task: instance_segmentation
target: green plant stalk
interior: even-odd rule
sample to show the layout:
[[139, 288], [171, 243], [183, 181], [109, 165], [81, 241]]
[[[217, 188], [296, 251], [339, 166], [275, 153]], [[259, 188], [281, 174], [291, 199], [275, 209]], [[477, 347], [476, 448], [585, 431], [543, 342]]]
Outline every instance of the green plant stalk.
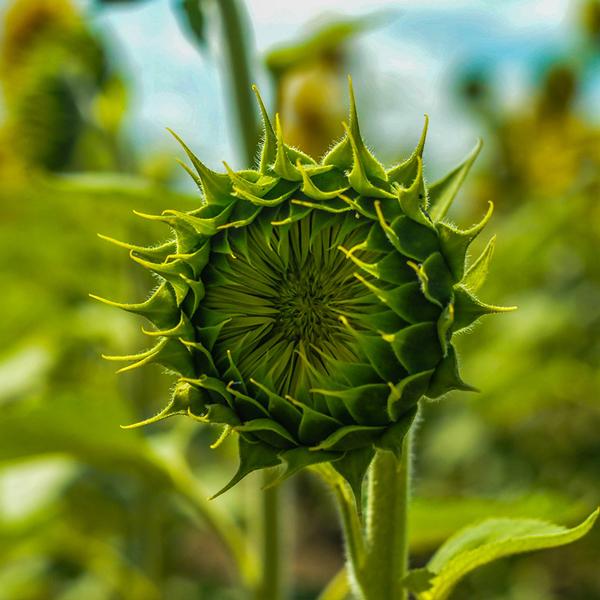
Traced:
[[365, 600], [407, 600], [408, 596], [406, 590], [401, 587], [401, 581], [408, 571], [408, 513], [410, 494], [412, 432], [409, 432], [404, 439], [401, 457], [399, 461], [392, 452], [377, 451], [370, 472], [367, 517], [367, 553], [361, 579], [364, 590]]
[[[252, 87], [250, 61], [248, 49], [247, 28], [245, 27], [242, 9], [238, 0], [218, 0], [217, 5], [221, 14], [223, 36], [227, 59], [229, 85], [233, 93], [235, 109], [237, 113], [240, 141], [246, 166], [254, 164], [255, 154], [259, 139], [259, 130]], [[262, 571], [256, 594], [257, 600], [279, 600], [285, 596], [283, 572], [284, 561], [280, 528], [281, 520], [281, 502], [279, 488], [273, 487], [260, 492], [262, 507], [261, 530], [259, 534], [262, 559]]]
[[397, 459], [394, 453], [378, 450], [369, 469], [369, 490], [365, 528], [356, 509], [356, 503], [349, 486], [330, 464], [319, 465], [314, 468], [332, 488], [340, 514], [344, 536], [347, 559], [346, 570], [333, 580], [320, 598], [340, 597], [352, 587], [356, 597], [362, 600], [408, 600], [408, 594], [400, 583], [408, 571], [408, 513], [410, 493], [412, 433], [410, 430], [404, 438], [401, 458]]
[[[282, 544], [281, 512], [280, 508], [281, 502], [279, 487], [271, 487], [262, 491], [261, 496], [261, 523], [260, 540], [261, 546], [260, 551], [263, 570], [261, 580], [257, 588], [255, 596], [255, 600], [278, 600], [284, 597], [283, 584], [283, 566], [280, 551]], [[262, 478], [264, 485], [270, 481], [270, 476], [265, 472]]]
[[[314, 467], [315, 471], [319, 473], [327, 484], [332, 488], [340, 515], [344, 537], [347, 560], [347, 565], [339, 577], [341, 581], [337, 582], [338, 575], [323, 593], [325, 598], [330, 597], [324, 594], [332, 594], [335, 599], [338, 586], [341, 590], [339, 594], [349, 591], [350, 585], [359, 597], [362, 593], [362, 572], [366, 551], [362, 525], [360, 517], [356, 509], [356, 503], [349, 485], [333, 468], [330, 464], [322, 464]], [[334, 589], [329, 590], [330, 586]]]
[[260, 489], [256, 490], [259, 495], [261, 516], [258, 534], [258, 543], [260, 547], [261, 559], [260, 563], [261, 567], [260, 578], [257, 587], [256, 600], [280, 600], [285, 597], [285, 585], [283, 573], [285, 562], [285, 556], [281, 536], [281, 519], [282, 507], [280, 488], [276, 486], [265, 490]]
[[235, 107], [237, 114], [240, 139], [247, 167], [251, 166], [254, 161], [257, 146], [259, 139], [259, 130], [252, 87], [250, 63], [248, 48], [248, 29], [245, 25], [241, 8], [238, 0], [219, 0], [217, 4], [221, 16], [227, 64], [227, 74], [231, 90], [233, 94]]
[[364, 560], [365, 552], [364, 542], [360, 520], [358, 515], [354, 507], [354, 501], [351, 493], [347, 485], [340, 478], [338, 483], [334, 488], [339, 504], [346, 542], [348, 558], [351, 566], [349, 576], [353, 579], [358, 579], [362, 564]]

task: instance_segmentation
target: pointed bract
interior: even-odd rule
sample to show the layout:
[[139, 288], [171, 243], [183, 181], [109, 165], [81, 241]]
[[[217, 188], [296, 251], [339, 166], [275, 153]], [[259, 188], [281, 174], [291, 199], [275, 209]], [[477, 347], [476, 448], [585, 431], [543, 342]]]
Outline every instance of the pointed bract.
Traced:
[[476, 146], [462, 163], [441, 179], [429, 186], [429, 214], [434, 221], [439, 221], [445, 217], [473, 164], [478, 156], [483, 144], [479, 139]]
[[424, 124], [420, 138], [415, 149], [409, 158], [387, 171], [387, 180], [392, 183], [397, 183], [403, 186], [408, 186], [416, 178], [418, 161], [422, 159], [429, 123], [429, 117], [425, 114]]
[[204, 165], [175, 132], [170, 129], [168, 130], [183, 148], [194, 167], [200, 180], [205, 199], [208, 204], [226, 204], [231, 190], [231, 184], [227, 176], [213, 171]]
[[263, 137], [260, 155], [260, 163], [259, 168], [261, 173], [266, 174], [270, 171], [276, 158], [277, 146], [277, 140], [267, 111], [260, 94], [257, 86], [253, 84], [252, 88], [256, 96], [259, 106], [263, 123]]
[[475, 292], [482, 286], [486, 279], [493, 254], [495, 246], [495, 235], [490, 240], [481, 254], [468, 269], [462, 281], [462, 285], [470, 291]]

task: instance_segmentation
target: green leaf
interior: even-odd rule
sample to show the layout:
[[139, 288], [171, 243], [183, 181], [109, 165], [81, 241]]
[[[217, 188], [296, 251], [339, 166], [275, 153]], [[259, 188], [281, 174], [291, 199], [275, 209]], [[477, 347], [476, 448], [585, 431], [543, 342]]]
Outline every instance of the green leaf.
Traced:
[[273, 165], [273, 169], [277, 175], [286, 180], [290, 181], [299, 182], [303, 180], [302, 175], [290, 158], [290, 148], [284, 143], [281, 123], [278, 114], [276, 114], [275, 123], [275, 131], [277, 142], [275, 163]]
[[295, 400], [290, 397], [290, 399], [302, 412], [301, 421], [298, 428], [298, 436], [301, 443], [305, 445], [311, 445], [318, 444], [322, 439], [326, 438], [334, 432], [341, 426], [341, 422], [329, 415], [324, 414], [307, 405]]
[[375, 205], [380, 225], [388, 240], [401, 254], [419, 261], [425, 261], [429, 255], [437, 251], [439, 247], [437, 235], [432, 230], [414, 221], [405, 215], [401, 215], [395, 218], [390, 224], [386, 222], [384, 215], [381, 209], [381, 205], [376, 202]]
[[319, 188], [311, 178], [309, 173], [298, 160], [297, 165], [296, 165], [302, 176], [302, 186], [301, 191], [313, 200], [324, 201], [333, 199], [339, 196], [347, 190], [347, 186], [330, 190], [324, 190]]
[[557, 522], [574, 522], [584, 518], [587, 513], [587, 507], [581, 502], [569, 497], [546, 491], [542, 491], [534, 494], [501, 497], [455, 496], [446, 495], [423, 497], [416, 496], [412, 499], [409, 518], [410, 548], [413, 553], [430, 555], [448, 538], [461, 529], [474, 522], [482, 521], [492, 515], [501, 518], [519, 519], [526, 518], [535, 518]]
[[355, 335], [361, 350], [375, 370], [384, 381], [392, 381], [401, 374], [403, 368], [394, 353], [390, 343], [380, 336], [373, 336], [355, 332], [351, 330]]
[[567, 528], [536, 519], [489, 519], [478, 524], [469, 526], [457, 533], [444, 543], [428, 563], [427, 568], [435, 574], [431, 589], [419, 595], [419, 600], [445, 600], [460, 580], [469, 573], [479, 567], [503, 557], [535, 550], [557, 547], [576, 541], [589, 532], [597, 518], [600, 509], [597, 509], [581, 524], [573, 528]]
[[187, 413], [191, 416], [203, 422], [214, 424], [228, 425], [232, 427], [236, 427], [240, 424], [240, 420], [232, 409], [225, 405], [221, 404], [208, 404], [205, 413], [198, 416], [191, 412]]

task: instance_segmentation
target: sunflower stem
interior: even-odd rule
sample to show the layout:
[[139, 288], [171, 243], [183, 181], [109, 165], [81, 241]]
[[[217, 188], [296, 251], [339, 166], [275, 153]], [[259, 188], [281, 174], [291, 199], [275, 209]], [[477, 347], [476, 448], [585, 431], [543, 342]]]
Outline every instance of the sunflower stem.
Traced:
[[393, 452], [377, 451], [370, 472], [367, 514], [367, 552], [361, 579], [365, 600], [407, 600], [408, 596], [401, 583], [408, 570], [408, 513], [410, 494], [412, 434], [409, 430], [404, 440], [401, 459], [397, 459]]
[[[327, 484], [331, 486], [340, 515], [345, 545], [347, 564], [341, 579], [340, 586], [345, 582], [347, 591], [351, 586], [357, 598], [362, 598], [363, 587], [362, 582], [362, 576], [366, 550], [362, 522], [357, 510], [354, 496], [348, 484], [333, 468], [330, 464], [321, 464], [314, 467], [315, 471], [320, 474]], [[327, 593], [331, 593], [328, 585]], [[333, 586], [337, 589], [337, 583]]]
[[249, 29], [246, 24], [242, 3], [238, 0], [220, 0], [216, 4], [219, 9], [222, 23], [223, 39], [227, 63], [226, 76], [233, 96], [235, 111], [237, 115], [240, 141], [243, 152], [243, 159], [247, 167], [251, 167], [256, 155], [259, 138], [258, 116], [255, 108], [256, 104], [252, 90], [251, 69], [249, 46]]
[[[275, 486], [261, 491], [261, 526], [259, 534], [261, 547], [260, 548], [262, 569], [261, 578], [256, 590], [255, 600], [281, 600], [284, 596], [284, 585], [282, 569], [283, 565], [283, 552], [281, 518], [281, 491], [280, 486]], [[266, 471], [263, 475], [263, 483], [269, 483], [271, 476]]]

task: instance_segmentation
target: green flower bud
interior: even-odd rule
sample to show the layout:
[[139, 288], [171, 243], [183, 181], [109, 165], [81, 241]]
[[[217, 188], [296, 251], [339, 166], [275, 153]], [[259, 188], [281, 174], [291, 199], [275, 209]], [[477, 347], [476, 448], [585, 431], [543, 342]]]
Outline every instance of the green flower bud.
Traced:
[[484, 280], [493, 247], [493, 239], [479, 258], [466, 268], [467, 248], [489, 219], [491, 211], [476, 225], [464, 231], [442, 221], [480, 148], [479, 144], [463, 163], [438, 182], [428, 186], [424, 180], [422, 155], [428, 121], [416, 149], [408, 159], [387, 171], [366, 148], [361, 135], [351, 86], [351, 109], [345, 137], [318, 162], [284, 143], [278, 118], [274, 131], [259, 96], [264, 125], [264, 137], [258, 169], [219, 174], [210, 170], [180, 141], [195, 170], [188, 169], [203, 193], [203, 206], [191, 212], [166, 211], [160, 216], [142, 215], [171, 226], [175, 238], [159, 247], [147, 248], [119, 243], [129, 249], [132, 259], [158, 276], [162, 282], [150, 298], [139, 304], [109, 303], [146, 317], [155, 327], [147, 332], [157, 343], [143, 354], [109, 359], [132, 361], [124, 370], [155, 362], [178, 374], [179, 380], [169, 406], [144, 424], [176, 414], [188, 414], [201, 421], [221, 424], [239, 434], [240, 468], [223, 492], [253, 470], [280, 465], [279, 480], [305, 467], [327, 460], [357, 489], [377, 447], [400, 454], [403, 437], [414, 419], [420, 398], [437, 398], [454, 389], [472, 390], [460, 377], [452, 337], [484, 315], [509, 309], [483, 304], [473, 293]]

